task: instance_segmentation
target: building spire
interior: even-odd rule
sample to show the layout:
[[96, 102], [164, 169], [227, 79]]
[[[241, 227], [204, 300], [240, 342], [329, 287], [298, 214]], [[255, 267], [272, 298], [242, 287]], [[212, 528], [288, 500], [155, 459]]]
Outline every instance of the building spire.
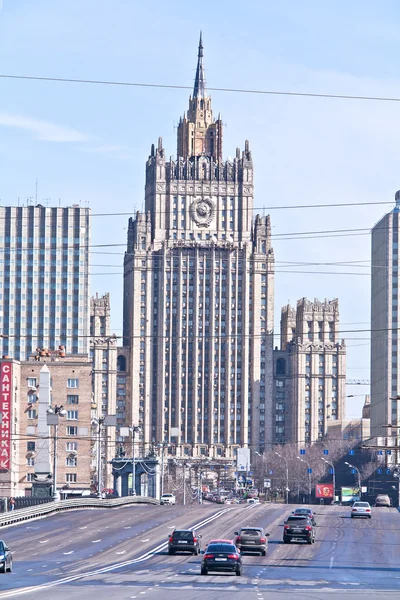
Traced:
[[198, 60], [195, 81], [194, 85], [193, 98], [197, 98], [204, 99], [206, 96], [206, 89], [204, 73], [203, 60], [203, 51], [202, 36], [202, 32], [200, 32], [200, 35], [198, 51]]

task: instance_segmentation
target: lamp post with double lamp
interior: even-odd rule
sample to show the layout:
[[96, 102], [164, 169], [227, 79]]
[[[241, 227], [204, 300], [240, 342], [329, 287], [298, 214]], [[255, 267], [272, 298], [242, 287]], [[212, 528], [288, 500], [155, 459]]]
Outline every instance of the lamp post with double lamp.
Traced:
[[286, 467], [286, 483], [285, 498], [286, 504], [288, 504], [289, 484], [289, 476], [288, 459], [277, 452], [275, 451], [274, 453], [278, 456], [285, 461]]
[[59, 494], [57, 490], [57, 451], [58, 431], [59, 417], [66, 417], [67, 411], [61, 406], [55, 405], [54, 407], [50, 405], [47, 411], [47, 426], [53, 426], [53, 496], [54, 500], [59, 500]]
[[312, 494], [311, 485], [311, 474], [312, 470], [308, 462], [305, 460], [299, 457], [296, 458], [305, 464], [306, 464], [307, 468], [308, 477], [309, 481], [309, 495], [308, 493], [309, 499], [308, 497], [309, 505], [311, 502], [311, 492]]
[[139, 426], [133, 426], [129, 428], [132, 434], [132, 484], [131, 495], [134, 496], [136, 495], [136, 466], [135, 459], [136, 461], [135, 450], [135, 433], [139, 433], [140, 434], [142, 430]]
[[352, 464], [346, 461], [345, 461], [344, 465], [345, 464], [350, 468], [355, 470], [357, 474], [358, 481], [358, 485], [360, 498], [361, 500], [361, 476], [360, 472], [358, 468]]
[[162, 496], [164, 492], [164, 449], [170, 447], [170, 443], [166, 441], [162, 441], [164, 442], [159, 442], [156, 446], [161, 449], [161, 476], [160, 495]]
[[331, 467], [332, 471], [332, 475], [333, 491], [333, 501], [334, 503], [336, 498], [335, 493], [336, 485], [335, 470], [334, 463], [326, 459], [321, 457], [321, 461], [322, 460]]

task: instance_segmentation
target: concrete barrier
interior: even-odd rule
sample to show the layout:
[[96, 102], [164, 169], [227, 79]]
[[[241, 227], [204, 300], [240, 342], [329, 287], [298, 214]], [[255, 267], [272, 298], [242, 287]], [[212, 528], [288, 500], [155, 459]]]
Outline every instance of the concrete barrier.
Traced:
[[52, 502], [12, 511], [0, 515], [0, 528], [6, 526], [23, 521], [40, 518], [59, 512], [70, 510], [90, 509], [101, 508], [115, 508], [135, 504], [148, 504], [159, 505], [159, 501], [153, 498], [138, 496], [133, 497], [126, 497], [110, 499], [90, 498], [69, 499], [62, 501]]

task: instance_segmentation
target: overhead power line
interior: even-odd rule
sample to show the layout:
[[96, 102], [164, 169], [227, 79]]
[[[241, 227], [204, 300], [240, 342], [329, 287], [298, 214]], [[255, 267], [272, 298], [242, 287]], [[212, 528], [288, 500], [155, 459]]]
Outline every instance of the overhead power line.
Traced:
[[[388, 102], [400, 102], [400, 97], [377, 96], [321, 93], [274, 90], [268, 90], [237, 88], [207, 87], [208, 91], [231, 93], [262, 95], [270, 95], [294, 97], [303, 97], [325, 99], [350, 100]], [[9, 79], [31, 81], [54, 82], [80, 84], [99, 85], [125, 87], [151, 88], [160, 89], [183, 90], [193, 90], [193, 86], [168, 84], [135, 82], [110, 80], [104, 80], [82, 79], [59, 77], [33, 76], [9, 74], [0, 74], [0, 78], [5, 79]]]

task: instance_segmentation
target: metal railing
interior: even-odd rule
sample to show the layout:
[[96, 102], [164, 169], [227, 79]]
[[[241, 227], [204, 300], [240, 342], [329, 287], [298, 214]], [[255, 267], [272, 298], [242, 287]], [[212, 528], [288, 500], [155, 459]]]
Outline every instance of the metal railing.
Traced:
[[48, 503], [29, 507], [4, 513], [0, 515], [0, 527], [11, 525], [22, 521], [45, 517], [46, 516], [55, 513], [70, 510], [76, 510], [88, 508], [115, 508], [132, 504], [149, 504], [158, 505], [159, 501], [153, 498], [138, 496], [136, 497], [124, 497], [112, 499], [86, 498], [72, 499], [61, 501]]

